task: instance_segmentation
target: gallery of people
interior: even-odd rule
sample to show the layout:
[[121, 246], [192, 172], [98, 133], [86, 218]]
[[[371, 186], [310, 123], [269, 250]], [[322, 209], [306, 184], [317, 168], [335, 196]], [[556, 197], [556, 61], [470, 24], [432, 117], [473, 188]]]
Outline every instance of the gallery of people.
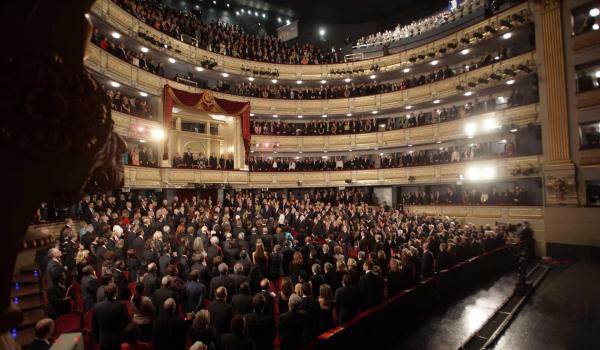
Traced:
[[312, 349], [444, 350], [499, 349], [600, 349], [600, 96], [600, 0], [326, 0], [19, 0], [0, 3], [0, 26], [4, 41], [0, 61], [0, 138], [3, 231], [0, 240], [0, 350], [289, 350]]

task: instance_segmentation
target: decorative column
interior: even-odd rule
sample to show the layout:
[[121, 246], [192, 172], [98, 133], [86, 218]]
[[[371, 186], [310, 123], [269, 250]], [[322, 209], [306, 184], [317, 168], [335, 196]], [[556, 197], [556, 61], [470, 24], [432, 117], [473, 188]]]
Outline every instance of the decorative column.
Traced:
[[540, 75], [540, 90], [543, 90], [541, 101], [545, 108], [546, 119], [544, 124], [545, 152], [545, 163], [544, 168], [546, 205], [550, 206], [563, 205], [578, 205], [578, 199], [576, 189], [576, 169], [571, 159], [569, 139], [569, 128], [567, 106], [567, 89], [565, 81], [565, 71], [563, 33], [563, 28], [561, 18], [561, 0], [538, 0], [537, 33], [537, 53], [543, 63], [543, 70]]

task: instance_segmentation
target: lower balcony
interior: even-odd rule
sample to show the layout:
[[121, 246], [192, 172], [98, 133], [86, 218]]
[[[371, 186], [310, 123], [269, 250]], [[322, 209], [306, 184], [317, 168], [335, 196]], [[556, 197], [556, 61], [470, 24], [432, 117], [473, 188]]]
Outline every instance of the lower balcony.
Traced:
[[[198, 185], [219, 184], [228, 185], [236, 187], [261, 188], [318, 187], [331, 187], [355, 185], [393, 185], [426, 184], [453, 182], [457, 181], [460, 175], [468, 174], [470, 169], [477, 168], [491, 168], [495, 170], [495, 179], [513, 179], [513, 170], [530, 168], [539, 170], [541, 166], [542, 156], [537, 155], [486, 161], [478, 161], [440, 165], [413, 167], [363, 170], [308, 172], [259, 172], [216, 170], [204, 170], [165, 168], [156, 168], [125, 166], [125, 186], [135, 188], [191, 188]], [[540, 176], [534, 170], [533, 176]]]

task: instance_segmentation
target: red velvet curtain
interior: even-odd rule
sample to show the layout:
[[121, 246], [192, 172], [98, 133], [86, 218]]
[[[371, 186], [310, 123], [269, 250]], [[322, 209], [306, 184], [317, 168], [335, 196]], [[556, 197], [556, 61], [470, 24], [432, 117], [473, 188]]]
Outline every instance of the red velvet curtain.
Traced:
[[[206, 112], [221, 113], [238, 116], [242, 118], [242, 137], [243, 139], [246, 163], [247, 165], [250, 148], [250, 102], [241, 102], [228, 100], [214, 97], [211, 92], [193, 93], [175, 89], [165, 84], [164, 91], [163, 116], [165, 129], [170, 131], [172, 123], [172, 113], [174, 104], [182, 105], [191, 108], [195, 108]], [[165, 138], [163, 160], [168, 160], [168, 138]]]

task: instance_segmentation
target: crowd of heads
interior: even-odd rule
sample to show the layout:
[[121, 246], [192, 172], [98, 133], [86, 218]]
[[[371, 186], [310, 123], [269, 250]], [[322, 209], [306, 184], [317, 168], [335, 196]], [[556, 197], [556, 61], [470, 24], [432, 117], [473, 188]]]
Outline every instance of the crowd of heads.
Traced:
[[508, 140], [501, 149], [493, 150], [494, 142], [488, 141], [450, 147], [443, 147], [422, 150], [361, 155], [354, 155], [331, 157], [327, 156], [311, 157], [250, 157], [249, 162], [249, 171], [324, 171], [378, 169], [436, 165], [478, 160], [490, 159], [500, 157], [511, 157], [521, 155], [517, 150], [514, 142]]
[[112, 0], [132, 15], [153, 28], [181, 41], [183, 35], [193, 38], [198, 47], [216, 53], [242, 59], [281, 64], [323, 64], [338, 63], [344, 60], [339, 50], [322, 50], [310, 44], [295, 43], [291, 44], [281, 42], [276, 35], [267, 34], [259, 36], [246, 33], [242, 27], [222, 22], [216, 22], [206, 23], [191, 12], [184, 13], [164, 5], [156, 1], [128, 0]]
[[139, 342], [151, 342], [155, 349], [186, 349], [187, 337], [196, 346], [206, 346], [210, 349], [234, 350], [233, 341], [242, 341], [258, 349], [272, 349], [277, 335], [282, 349], [297, 349], [317, 335], [351, 319], [361, 311], [368, 309], [418, 282], [469, 258], [503, 245], [516, 228], [478, 226], [447, 217], [421, 216], [382, 204], [373, 205], [371, 196], [357, 189], [336, 190], [318, 189], [304, 192], [227, 191], [222, 201], [207, 197], [159, 199], [154, 192], [148, 195], [127, 193], [93, 195], [84, 197], [73, 209], [72, 215], [86, 222], [78, 231], [71, 219], [66, 221], [57, 246], [36, 258], [47, 282], [48, 314], [53, 319], [71, 311], [71, 299], [93, 317], [92, 337], [102, 349], [118, 348], [124, 343], [134, 346]]
[[227, 157], [223, 154], [218, 157], [212, 154], [208, 157], [203, 152], [194, 153], [189, 149], [181, 155], [178, 152], [173, 159], [173, 167], [178, 168], [192, 168], [203, 169], [226, 170], [233, 170], [234, 166], [233, 155], [227, 155]]
[[133, 116], [148, 119], [153, 119], [153, 115], [151, 105], [146, 98], [136, 97], [121, 93], [121, 91], [112, 89], [105, 86], [102, 86], [106, 93], [111, 105], [112, 110], [127, 114]]
[[445, 190], [436, 188], [426, 187], [413, 191], [407, 191], [402, 193], [402, 200], [405, 205], [496, 205], [500, 206], [513, 205], [532, 205], [535, 201], [531, 193], [524, 188], [515, 184], [514, 186], [499, 190], [495, 184], [484, 186], [476, 185], [478, 186], [448, 186]]
[[452, 10], [445, 10], [428, 17], [413, 21], [409, 24], [405, 25], [398, 24], [393, 30], [387, 30], [382, 32], [378, 32], [358, 39], [356, 43], [356, 47], [365, 47], [381, 45], [402, 40], [408, 38], [414, 37], [442, 26], [448, 23], [461, 18], [466, 14], [470, 14], [474, 10], [482, 6], [483, 1], [479, 0], [468, 0], [460, 2], [457, 7]]

